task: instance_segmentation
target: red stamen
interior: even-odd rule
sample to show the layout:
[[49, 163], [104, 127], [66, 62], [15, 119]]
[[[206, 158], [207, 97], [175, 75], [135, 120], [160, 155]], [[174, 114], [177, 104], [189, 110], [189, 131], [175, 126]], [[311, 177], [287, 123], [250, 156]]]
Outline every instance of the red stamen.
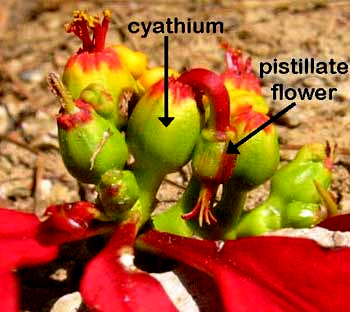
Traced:
[[92, 44], [92, 42], [90, 38], [89, 29], [88, 23], [86, 19], [85, 19], [81, 16], [77, 16], [74, 21], [70, 24], [66, 26], [66, 32], [70, 33], [71, 32], [72, 32], [81, 40], [83, 44], [83, 48], [79, 50], [79, 52], [77, 53], [88, 51], [90, 51]]
[[186, 220], [190, 220], [196, 218], [199, 214], [201, 206], [199, 202], [200, 201], [198, 201], [193, 209], [189, 212], [182, 215], [181, 217]]
[[104, 48], [105, 44], [106, 37], [109, 26], [110, 21], [111, 17], [111, 14], [109, 10], [105, 10], [104, 13], [104, 18], [102, 22], [101, 29], [101, 40], [103, 48], [102, 49]]
[[83, 45], [83, 51], [89, 51], [93, 45], [91, 40], [90, 37], [88, 26], [87, 22], [85, 21], [81, 21], [80, 23], [79, 21], [81, 32], [81, 38]]
[[216, 193], [217, 187], [215, 186], [205, 186], [202, 190], [199, 198], [195, 206], [191, 211], [187, 213], [182, 215], [182, 218], [186, 220], [190, 220], [198, 217], [199, 226], [202, 227], [203, 223], [203, 219], [208, 226], [212, 223], [217, 223], [217, 220], [213, 214], [211, 210], [212, 208], [212, 202], [214, 197]]
[[224, 50], [225, 48], [226, 71], [221, 75], [225, 82], [226, 79], [231, 80], [236, 87], [236, 88], [250, 90], [256, 92], [257, 94], [261, 94], [261, 88], [259, 79], [255, 75], [252, 71], [252, 67], [251, 58], [249, 57], [244, 60], [242, 53], [240, 50], [232, 48], [226, 41], [220, 45]]
[[333, 150], [332, 148], [329, 141], [327, 141], [326, 144], [326, 157], [324, 161], [325, 167], [330, 171], [332, 171], [334, 168], [334, 163], [337, 146], [337, 144], [334, 145]]
[[228, 70], [231, 70], [237, 73], [242, 73], [242, 71], [244, 71], [245, 64], [244, 64], [242, 56], [242, 52], [240, 50], [232, 48], [227, 42], [220, 43], [222, 48], [225, 49], [225, 56], [226, 66]]
[[[82, 41], [83, 47], [77, 53], [88, 52], [100, 52], [104, 50], [106, 36], [108, 29], [111, 14], [107, 9], [104, 13], [104, 18], [101, 25], [99, 22], [99, 18], [96, 16], [91, 16], [86, 13], [87, 12], [77, 11], [73, 13], [74, 19], [72, 23], [66, 26], [66, 30], [68, 33], [72, 32]], [[93, 33], [93, 39], [90, 38], [90, 29]]]
[[94, 52], [101, 52], [104, 48], [104, 41], [103, 43], [101, 39], [102, 35], [102, 31], [101, 26], [100, 24], [96, 24], [93, 30], [94, 35], [93, 36]]
[[246, 59], [245, 68], [246, 73], [251, 73], [252, 71], [252, 64], [251, 57], [249, 57]]

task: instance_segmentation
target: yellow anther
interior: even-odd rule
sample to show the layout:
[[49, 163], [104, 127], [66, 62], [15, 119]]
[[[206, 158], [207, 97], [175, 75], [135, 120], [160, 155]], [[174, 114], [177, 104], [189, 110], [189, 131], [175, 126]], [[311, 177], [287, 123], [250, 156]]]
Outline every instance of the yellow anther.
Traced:
[[73, 22], [70, 24], [73, 25], [77, 22], [81, 22], [84, 21], [87, 23], [88, 27], [92, 28], [96, 27], [94, 26], [99, 23], [99, 17], [97, 16], [93, 16], [87, 13], [87, 11], [79, 10], [77, 10], [73, 12]]
[[103, 11], [103, 14], [104, 18], [109, 19], [110, 21], [111, 17], [111, 11], [107, 9]]

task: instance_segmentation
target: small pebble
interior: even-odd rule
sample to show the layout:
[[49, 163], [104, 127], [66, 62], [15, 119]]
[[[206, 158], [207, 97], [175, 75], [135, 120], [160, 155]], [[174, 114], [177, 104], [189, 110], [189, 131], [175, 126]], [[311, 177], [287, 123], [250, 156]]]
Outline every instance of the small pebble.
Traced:
[[21, 79], [22, 80], [26, 82], [41, 82], [44, 78], [44, 74], [42, 70], [40, 69], [34, 69], [32, 70], [24, 71], [19, 74], [19, 75]]
[[307, 76], [303, 81], [303, 85], [306, 87], [316, 87], [314, 88], [320, 87], [324, 87], [326, 84], [323, 79], [320, 78], [315, 76]]
[[51, 273], [50, 277], [53, 281], [54, 280], [61, 282], [66, 280], [67, 278], [67, 270], [62, 268], [57, 269], [52, 275]]
[[346, 82], [342, 82], [337, 85], [337, 91], [335, 95], [337, 100], [342, 101], [349, 101], [350, 99], [350, 85], [348, 81], [344, 81]]
[[58, 299], [54, 304], [50, 311], [51, 312], [77, 312], [80, 307], [82, 303], [82, 299], [80, 294], [79, 292], [75, 292], [63, 296]]
[[0, 135], [4, 135], [6, 132], [9, 126], [9, 118], [5, 108], [2, 106], [0, 106]]

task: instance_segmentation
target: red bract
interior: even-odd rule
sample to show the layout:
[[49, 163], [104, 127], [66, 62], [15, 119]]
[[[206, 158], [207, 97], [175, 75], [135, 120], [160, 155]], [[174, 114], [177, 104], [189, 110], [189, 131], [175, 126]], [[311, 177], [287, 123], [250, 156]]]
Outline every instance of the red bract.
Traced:
[[172, 312], [177, 310], [167, 296], [159, 282], [146, 273], [139, 270], [133, 265], [133, 246], [136, 235], [136, 225], [133, 223], [126, 223], [117, 228], [108, 244], [99, 255], [88, 264], [85, 270], [81, 283], [81, 292], [85, 302], [93, 311], [110, 312], [156, 312], [160, 311], [165, 312]]
[[[92, 203], [84, 202], [77, 203], [49, 206], [47, 213], [50, 217], [42, 224], [35, 215], [22, 213], [0, 208], [0, 286], [2, 290], [0, 297], [0, 311], [14, 312], [19, 310], [18, 289], [17, 281], [12, 271], [18, 267], [25, 267], [43, 263], [53, 260], [56, 256], [58, 250], [57, 246], [44, 247], [36, 241], [35, 237], [48, 244], [69, 242], [73, 240], [83, 239], [90, 236], [100, 234], [111, 230], [111, 224], [106, 222], [104, 226], [91, 226], [95, 208]], [[81, 283], [81, 290], [85, 303], [94, 311], [134, 311], [138, 312], [145, 311], [157, 311], [172, 312], [177, 310], [167, 296], [159, 282], [146, 273], [135, 268], [133, 264], [133, 245], [137, 232], [136, 223], [130, 222], [117, 227], [109, 243], [99, 255], [88, 264]]]
[[10, 271], [1, 269], [0, 272], [0, 283], [1, 291], [0, 298], [1, 302], [0, 303], [0, 307], [2, 311], [12, 312], [19, 311], [18, 289], [18, 285], [17, 280], [13, 273]]
[[347, 311], [349, 306], [347, 296], [350, 292], [350, 286], [348, 282], [350, 277], [350, 249], [346, 248], [334, 250], [330, 249], [324, 249], [311, 240], [303, 239], [275, 237], [255, 237], [226, 242], [221, 249], [215, 243], [210, 241], [190, 239], [155, 231], [150, 231], [139, 239], [141, 244], [155, 251], [183, 262], [209, 274], [218, 285], [226, 311], [259, 311], [264, 312], [279, 311], [283, 312], [296, 311], [310, 312], [321, 311]]
[[[183, 262], [210, 275], [216, 283], [220, 291], [225, 311], [259, 311], [263, 312], [278, 311], [284, 312], [295, 311], [348, 311], [347, 295], [350, 291], [350, 248], [344, 248], [335, 250], [322, 248], [311, 240], [281, 237], [256, 237], [240, 239], [220, 244], [214, 241], [187, 238], [151, 230], [137, 239], [140, 246]], [[81, 291], [84, 301], [92, 311], [110, 312], [115, 311], [127, 312], [154, 311], [172, 312], [176, 310], [159, 283], [148, 274], [137, 269], [133, 264], [133, 247], [137, 232], [136, 220], [132, 220], [117, 226], [107, 246], [86, 267], [81, 283]], [[41, 226], [37, 216], [4, 209], [0, 209], [0, 284], [2, 291], [0, 297], [0, 311], [14, 312], [19, 310], [17, 280], [12, 272], [15, 268], [43, 263], [54, 259], [57, 254], [57, 246], [45, 247], [39, 244], [34, 238], [45, 234], [40, 231], [51, 226], [54, 233], [62, 225], [60, 232], [69, 231], [67, 236], [71, 240], [69, 223], [72, 218], [88, 229], [92, 226], [91, 211], [94, 207], [91, 203], [82, 202], [68, 205], [50, 207], [52, 222]], [[329, 218], [343, 227], [333, 229], [345, 229], [344, 225], [349, 223], [349, 215]], [[65, 236], [60, 237], [62, 243]], [[79, 237], [74, 234], [75, 240]]]
[[333, 231], [350, 231], [350, 214], [345, 214], [343, 215], [339, 215], [331, 217], [328, 218], [323, 221], [316, 226], [322, 227]]
[[92, 222], [96, 216], [100, 213], [93, 203], [80, 201], [82, 202], [68, 203], [59, 205], [49, 206], [44, 214], [49, 217], [47, 220], [40, 224], [37, 238], [42, 244], [46, 245], [59, 244], [83, 239], [110, 231], [115, 225], [109, 222], [103, 222], [92, 224]]
[[[117, 226], [107, 246], [87, 266], [81, 282], [81, 291], [84, 301], [92, 310], [106, 312], [113, 311], [158, 311], [171, 312], [176, 310], [159, 283], [148, 274], [136, 269], [133, 264], [133, 245], [137, 232], [136, 221]], [[94, 216], [98, 215], [98, 211], [94, 204], [87, 202], [78, 202], [74, 203], [58, 205], [49, 207], [45, 213], [50, 217], [40, 225], [37, 237], [46, 244], [70, 242], [110, 231], [115, 224], [107, 222], [101, 222], [97, 225], [92, 223]]]
[[37, 233], [40, 222], [35, 215], [18, 212], [2, 208], [0, 208], [0, 287], [1, 291], [0, 296], [0, 311], [14, 312], [19, 310], [18, 290], [17, 279], [13, 272], [17, 268], [25, 267], [42, 264], [51, 261], [57, 256], [58, 250], [57, 246], [46, 247], [39, 244], [35, 237]]

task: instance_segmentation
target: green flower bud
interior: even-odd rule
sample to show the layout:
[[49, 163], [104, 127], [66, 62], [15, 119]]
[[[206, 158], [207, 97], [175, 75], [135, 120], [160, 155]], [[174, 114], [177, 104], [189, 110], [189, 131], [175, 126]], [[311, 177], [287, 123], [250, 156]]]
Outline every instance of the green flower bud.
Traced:
[[[239, 181], [246, 190], [250, 190], [260, 185], [269, 179], [273, 175], [277, 168], [280, 160], [279, 151], [278, 135], [275, 125], [270, 125], [246, 142], [240, 146], [240, 154], [238, 155], [234, 174], [231, 179]], [[268, 117], [260, 113], [255, 112], [252, 108], [248, 107], [240, 109], [235, 117], [231, 120], [231, 124], [236, 130], [236, 140], [238, 141], [246, 136], [262, 124], [268, 120]]]
[[111, 95], [102, 85], [95, 83], [88, 85], [81, 93], [80, 99], [90, 104], [94, 109], [97, 113], [106, 119], [110, 119], [114, 117], [113, 116], [115, 106], [113, 101], [113, 97]]
[[301, 148], [294, 160], [277, 171], [273, 177], [271, 183], [271, 195], [280, 197], [282, 199], [286, 202], [299, 201], [310, 203], [320, 203], [321, 198], [314, 182], [315, 180], [322, 185], [326, 190], [330, 186], [331, 180], [331, 171], [327, 164], [328, 160], [324, 146], [321, 144], [309, 144]]
[[[128, 105], [126, 98], [131, 94], [139, 92], [137, 84], [131, 73], [124, 67], [116, 52], [111, 48], [105, 48], [105, 39], [107, 32], [110, 19], [110, 11], [104, 11], [104, 18], [101, 25], [98, 17], [89, 16], [86, 12], [76, 11], [74, 14], [74, 19], [72, 23], [66, 26], [66, 32], [72, 32], [82, 40], [83, 46], [79, 51], [70, 57], [65, 67], [63, 75], [63, 82], [72, 95], [74, 99], [80, 98], [81, 91], [91, 84], [98, 83], [112, 96], [114, 103], [114, 118], [115, 125], [119, 128], [126, 124], [128, 116]], [[93, 30], [93, 40], [89, 36], [89, 30]]]
[[[234, 173], [229, 182], [223, 185], [223, 192], [221, 200], [216, 209], [217, 215], [222, 232], [229, 231], [237, 222], [243, 210], [248, 192], [267, 181], [274, 173], [277, 168], [279, 161], [279, 148], [277, 132], [274, 125], [270, 125], [240, 146], [240, 153], [237, 157]], [[267, 116], [254, 111], [251, 107], [243, 107], [238, 110], [239, 113], [233, 118], [231, 118], [231, 126], [235, 128], [236, 132], [236, 141], [238, 141], [246, 136], [262, 124], [268, 120]]]
[[[255, 188], [263, 183], [271, 177], [277, 168], [279, 161], [279, 148], [277, 132], [274, 125], [270, 125], [240, 146], [240, 153], [237, 157], [234, 174], [228, 183], [224, 184], [222, 197], [220, 202], [216, 207], [218, 222], [221, 225], [218, 231], [224, 233], [235, 225], [244, 208], [247, 192]], [[244, 60], [240, 51], [233, 49], [227, 44], [222, 44], [226, 51], [226, 68], [225, 72], [221, 74], [221, 78], [228, 92], [230, 100], [230, 127], [236, 131], [236, 142], [242, 139], [269, 119], [265, 114], [268, 112], [268, 106], [261, 94], [261, 90], [260, 81], [252, 71], [250, 58]], [[225, 234], [219, 234], [220, 237]]]
[[169, 78], [169, 100], [168, 98], [169, 115], [175, 118], [166, 128], [158, 118], [164, 116], [164, 84], [163, 80], [159, 82], [149, 89], [136, 105], [130, 118], [128, 125], [127, 133], [128, 145], [135, 158], [137, 165], [148, 168], [155, 168], [165, 174], [179, 170], [184, 165], [189, 161], [194, 147], [200, 132], [200, 115], [190, 87], [177, 81], [173, 78]]
[[134, 78], [138, 78], [139, 77], [146, 71], [148, 63], [148, 60], [147, 55], [139, 51], [136, 51], [129, 48], [124, 45], [119, 44], [117, 45], [113, 45], [112, 48], [118, 55], [122, 63], [128, 70], [133, 76]]
[[[256, 210], [269, 216], [272, 209], [278, 212], [281, 227], [309, 227], [318, 223], [322, 217], [320, 210], [320, 204], [323, 197], [326, 197], [319, 192], [325, 192], [331, 182], [331, 162], [326, 150], [322, 144], [310, 144], [304, 146], [298, 153], [293, 161], [279, 169], [272, 177], [270, 195], [267, 200], [251, 211], [246, 213], [239, 221], [233, 232], [239, 236], [243, 236], [240, 229], [244, 225], [245, 233], [257, 233], [256, 228]], [[266, 231], [277, 229], [270, 227], [261, 227], [258, 232], [262, 234]], [[272, 217], [273, 224], [277, 224], [275, 221], [277, 214]], [[265, 220], [266, 224], [271, 221]]]
[[320, 209], [319, 204], [313, 203], [306, 203], [298, 201], [293, 201], [287, 205], [283, 211], [282, 222], [282, 227], [304, 228], [308, 228], [318, 223], [320, 219]]
[[[111, 168], [117, 168], [122, 169], [126, 163], [128, 152], [124, 136], [109, 122], [101, 117], [93, 111], [91, 107], [84, 102], [77, 100], [76, 104], [80, 111], [74, 114], [61, 113], [57, 119], [60, 150], [64, 163], [70, 173], [81, 182], [86, 183], [97, 183], [104, 172]], [[87, 121], [84, 120], [74, 121], [78, 114], [90, 115]]]
[[112, 168], [122, 169], [126, 162], [128, 155], [128, 151], [124, 135], [117, 130], [113, 124], [96, 113], [92, 105], [80, 99], [73, 101], [70, 95], [56, 75], [50, 73], [49, 78], [49, 83], [61, 102], [62, 106], [60, 113], [57, 118], [60, 151], [65, 165], [70, 173], [81, 182], [86, 183], [97, 183], [103, 173]]
[[122, 213], [130, 209], [135, 203], [139, 197], [140, 191], [134, 175], [131, 171], [123, 171], [115, 169], [111, 169], [106, 172], [102, 175], [101, 179], [97, 187], [100, 202], [106, 215], [113, 219], [117, 217]]
[[281, 212], [272, 205], [264, 204], [242, 215], [240, 221], [234, 229], [226, 234], [225, 239], [234, 239], [238, 237], [252, 236], [261, 235], [267, 232], [281, 228]]

